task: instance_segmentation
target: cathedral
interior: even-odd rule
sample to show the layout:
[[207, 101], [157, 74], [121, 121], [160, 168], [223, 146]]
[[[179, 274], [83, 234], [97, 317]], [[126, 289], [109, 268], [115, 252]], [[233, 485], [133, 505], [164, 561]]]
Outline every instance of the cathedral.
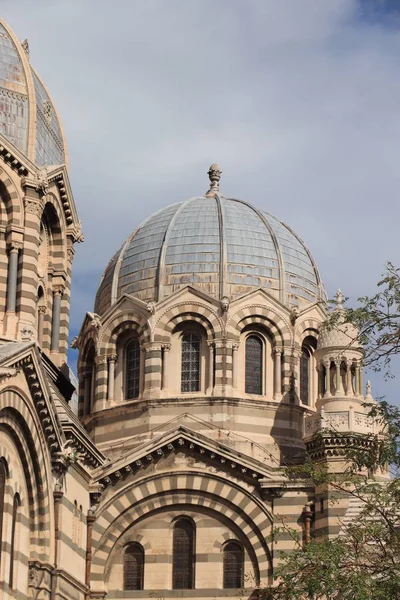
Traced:
[[[28, 41], [20, 42], [8, 25], [0, 19], [0, 597], [5, 600], [114, 600], [122, 598], [249, 598], [257, 585], [271, 586], [281, 557], [295, 546], [289, 535], [271, 536], [282, 522], [297, 530], [306, 544], [310, 537], [336, 536], [358, 508], [345, 497], [332, 504], [327, 490], [306, 479], [287, 477], [286, 466], [303, 464], [306, 455], [338, 472], [343, 468], [343, 446], [356, 435], [372, 432], [375, 426], [362, 402], [372, 400], [370, 386], [363, 385], [362, 351], [353, 328], [341, 320], [342, 294], [337, 292], [337, 326], [326, 328], [326, 293], [310, 250], [290, 226], [249, 202], [224, 196], [220, 166], [212, 164], [200, 194], [161, 209], [139, 225], [132, 210], [132, 233], [106, 266], [95, 297], [71, 346], [79, 353], [76, 383], [67, 364], [71, 277], [75, 245], [84, 241], [69, 178], [68, 156], [62, 123], [47, 88], [30, 62]], [[331, 426], [344, 434], [341, 443], [322, 432]]]

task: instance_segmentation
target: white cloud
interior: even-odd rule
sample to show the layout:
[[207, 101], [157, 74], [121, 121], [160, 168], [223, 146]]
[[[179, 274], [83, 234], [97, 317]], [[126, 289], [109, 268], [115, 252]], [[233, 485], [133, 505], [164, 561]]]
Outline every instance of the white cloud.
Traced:
[[222, 189], [226, 194], [241, 197], [273, 213], [289, 223], [310, 246], [331, 296], [338, 286], [353, 297], [372, 292], [387, 259], [400, 265], [398, 230], [400, 215], [398, 158], [400, 154], [400, 79], [399, 75], [400, 33], [396, 22], [363, 19], [359, 8], [368, 4], [349, 0], [326, 2], [319, 0], [167, 0], [68, 0], [2, 0], [2, 15], [20, 36], [29, 38], [32, 60], [56, 100], [68, 138], [73, 188], [87, 238], [75, 261], [75, 304], [72, 311], [75, 330], [86, 309], [91, 309], [96, 277], [131, 230], [153, 210], [206, 191], [208, 165], [215, 161], [223, 165]]

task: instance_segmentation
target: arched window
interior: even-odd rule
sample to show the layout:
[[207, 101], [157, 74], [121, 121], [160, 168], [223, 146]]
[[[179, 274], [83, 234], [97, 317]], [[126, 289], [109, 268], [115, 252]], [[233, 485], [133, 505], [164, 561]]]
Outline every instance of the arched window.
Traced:
[[140, 346], [138, 341], [135, 339], [130, 341], [126, 348], [126, 399], [133, 399], [139, 397], [140, 387]]
[[173, 589], [194, 589], [194, 526], [190, 520], [182, 518], [177, 520], [174, 526], [173, 533]]
[[41, 347], [43, 344], [44, 317], [46, 310], [44, 294], [43, 288], [40, 286], [38, 290], [37, 301], [37, 337], [38, 343]]
[[126, 547], [124, 555], [124, 590], [143, 590], [144, 570], [144, 550], [140, 543], [131, 543]]
[[194, 392], [200, 390], [200, 338], [192, 333], [185, 333], [182, 338], [182, 348], [181, 371], [181, 392]]
[[3, 542], [3, 522], [5, 499], [5, 490], [6, 486], [7, 472], [6, 465], [3, 459], [0, 459], [0, 565], [1, 563], [1, 553]]
[[14, 569], [16, 558], [16, 542], [17, 526], [19, 518], [18, 511], [21, 503], [20, 498], [18, 493], [16, 493], [13, 500], [12, 521], [11, 533], [10, 556], [10, 561], [9, 584], [10, 588], [14, 588]]
[[242, 588], [243, 584], [243, 548], [238, 542], [232, 541], [226, 544], [223, 549], [223, 585], [224, 589]]
[[310, 405], [310, 361], [311, 357], [310, 352], [308, 348], [303, 346], [301, 355], [300, 360], [300, 398], [302, 403], [306, 405]]
[[252, 394], [262, 395], [263, 381], [262, 383], [263, 373], [263, 345], [261, 339], [255, 335], [249, 335], [246, 340], [245, 349], [245, 392]]

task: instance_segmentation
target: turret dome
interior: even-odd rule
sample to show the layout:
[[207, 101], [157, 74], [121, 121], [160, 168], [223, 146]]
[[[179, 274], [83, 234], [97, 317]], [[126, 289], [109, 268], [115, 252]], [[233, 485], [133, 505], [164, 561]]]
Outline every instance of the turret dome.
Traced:
[[21, 43], [6, 23], [0, 19], [0, 133], [28, 158], [39, 167], [50, 165], [68, 164], [66, 145], [61, 123], [54, 104], [45, 85], [29, 62], [29, 48], [27, 40]]
[[334, 312], [335, 318], [334, 323], [325, 325], [321, 329], [318, 341], [318, 350], [351, 348], [352, 349], [361, 349], [361, 344], [359, 338], [359, 331], [356, 326], [346, 320], [345, 312], [343, 306], [343, 295], [340, 289], [339, 289], [336, 295], [337, 305]]
[[289, 307], [324, 300], [325, 295], [316, 264], [306, 246], [290, 227], [275, 217], [242, 200], [222, 196], [211, 189], [211, 193], [163, 208], [151, 216], [135, 229], [109, 263], [100, 282], [95, 303], [95, 313], [102, 314], [122, 296], [126, 293], [145, 301], [159, 301], [187, 285], [191, 285], [216, 298], [226, 297], [233, 299], [258, 288], [264, 288]]

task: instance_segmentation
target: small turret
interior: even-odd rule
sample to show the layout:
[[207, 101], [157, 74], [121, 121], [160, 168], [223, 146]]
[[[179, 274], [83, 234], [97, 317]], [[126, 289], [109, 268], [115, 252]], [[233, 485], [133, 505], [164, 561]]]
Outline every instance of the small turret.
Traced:
[[338, 290], [336, 297], [335, 317], [332, 324], [325, 325], [321, 330], [315, 355], [319, 377], [319, 388], [318, 399], [316, 404], [317, 414], [306, 417], [305, 424], [304, 438], [307, 446], [313, 447], [312, 438], [319, 432], [331, 429], [341, 433], [368, 434], [373, 432], [374, 422], [368, 415], [370, 409], [365, 405], [374, 401], [371, 392], [371, 385], [368, 381], [365, 397], [363, 393], [363, 385], [362, 381], [364, 352], [359, 341], [359, 333], [356, 327], [346, 321], [342, 292]]

